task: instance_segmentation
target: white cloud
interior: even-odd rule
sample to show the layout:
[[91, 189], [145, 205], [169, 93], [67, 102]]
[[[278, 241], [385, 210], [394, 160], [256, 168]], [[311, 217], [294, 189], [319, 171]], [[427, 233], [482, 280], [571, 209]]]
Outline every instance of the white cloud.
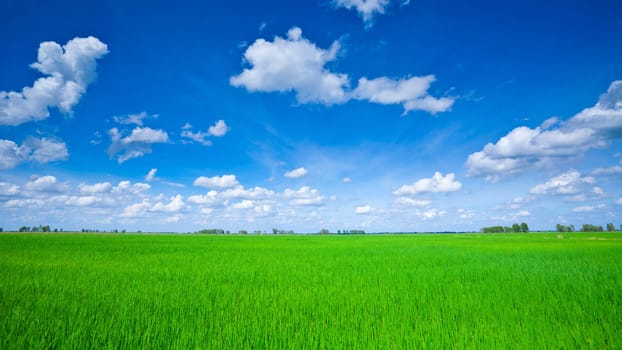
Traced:
[[153, 205], [149, 210], [155, 212], [165, 212], [169, 213], [178, 212], [186, 207], [186, 205], [183, 200], [182, 196], [178, 194], [178, 195], [171, 197], [169, 203], [165, 204], [162, 202], [158, 202]]
[[471, 176], [483, 176], [490, 181], [496, 180], [500, 177], [515, 174], [531, 169], [546, 166], [552, 166], [558, 160], [582, 155], [590, 149], [603, 148], [607, 146], [611, 140], [622, 138], [622, 81], [614, 81], [610, 86], [607, 92], [601, 96], [595, 106], [585, 109], [568, 120], [559, 124], [556, 129], [552, 127], [557, 124], [557, 120], [546, 120], [542, 126], [533, 129], [524, 126], [516, 128], [493, 144], [489, 143], [480, 151], [472, 153], [468, 158], [465, 164]]
[[25, 190], [36, 192], [44, 192], [49, 191], [56, 190], [56, 184], [57, 180], [56, 177], [47, 175], [49, 176], [42, 176], [28, 182], [23, 186]]
[[[143, 112], [136, 114], [130, 114], [126, 116], [121, 117], [119, 116], [115, 116], [113, 117], [114, 121], [120, 124], [126, 125], [130, 125], [133, 124], [139, 126], [143, 126], [143, 119], [150, 117], [147, 113], [143, 111]], [[157, 117], [157, 115], [155, 115], [151, 117]]]
[[580, 206], [572, 209], [573, 212], [581, 213], [586, 212], [590, 212], [594, 210], [595, 208], [592, 206]]
[[141, 194], [145, 192], [151, 188], [150, 184], [140, 183], [136, 183], [132, 185], [130, 181], [120, 181], [118, 185], [112, 188], [112, 193], [122, 193]]
[[154, 129], [147, 127], [135, 127], [129, 135], [122, 137], [122, 135], [116, 127], [109, 130], [109, 134], [111, 139], [111, 143], [108, 149], [108, 153], [111, 158], [118, 154], [118, 162], [120, 164], [127, 160], [143, 156], [152, 152], [152, 145], [156, 143], [167, 143], [169, 140], [168, 134], [164, 131], [159, 129]]
[[243, 200], [243, 201], [236, 203], [230, 206], [233, 209], [249, 209], [254, 207], [255, 203], [254, 201], [250, 200]]
[[229, 79], [232, 86], [239, 87], [244, 87], [251, 92], [295, 92], [299, 103], [319, 103], [328, 104], [343, 103], [347, 101], [348, 97], [345, 90], [349, 84], [347, 75], [333, 73], [325, 68], [326, 63], [336, 60], [340, 46], [338, 41], [333, 42], [330, 48], [325, 50], [318, 47], [313, 43], [302, 37], [302, 32], [300, 28], [294, 27], [289, 30], [287, 38], [275, 37], [273, 42], [262, 39], [258, 39], [245, 50], [244, 59], [251, 67], [244, 69], [242, 73]]
[[209, 134], [213, 136], [220, 137], [224, 136], [230, 129], [226, 124], [224, 120], [218, 120], [214, 125], [209, 127], [208, 130]]
[[431, 84], [435, 79], [434, 75], [426, 75], [428, 76], [405, 78], [396, 80], [385, 77], [382, 77], [370, 80], [364, 77], [359, 79], [358, 86], [352, 93], [353, 98], [381, 104], [402, 104], [404, 108], [404, 114], [410, 111], [421, 110], [426, 111], [432, 114], [449, 110], [454, 102], [454, 98], [445, 97], [443, 98], [435, 98], [428, 95], [428, 90]]
[[194, 186], [199, 186], [209, 188], [229, 188], [236, 187], [240, 185], [237, 180], [235, 175], [224, 175], [222, 176], [206, 177], [202, 176], [198, 177], [193, 183]]
[[218, 120], [214, 125], [209, 127], [207, 132], [200, 131], [196, 132], [191, 131], [193, 125], [187, 123], [182, 127], [182, 131], [181, 136], [187, 138], [188, 138], [205, 146], [212, 146], [213, 142], [207, 138], [214, 136], [217, 137], [221, 137], [225, 135], [230, 129], [226, 124], [224, 120]]
[[401, 196], [402, 197], [398, 197], [395, 201], [395, 204], [402, 206], [424, 207], [431, 205], [432, 202], [429, 200], [418, 199], [414, 199], [409, 197]]
[[463, 220], [471, 219], [473, 218], [475, 214], [474, 211], [463, 209], [458, 209], [457, 211], [459, 215], [459, 218]]
[[[384, 14], [386, 8], [390, 5], [390, 0], [332, 0], [334, 6], [338, 8], [340, 7], [345, 8], [349, 10], [353, 10], [357, 11], [359, 15], [363, 20], [367, 29], [371, 27], [373, 23], [373, 19], [376, 14]], [[411, 0], [406, 0], [401, 2], [401, 6], [407, 5]]]
[[10, 140], [0, 139], [0, 169], [10, 169], [15, 167], [23, 161], [23, 156], [21, 155], [20, 148], [16, 143]]
[[23, 162], [32, 161], [40, 163], [47, 163], [55, 161], [59, 161], [68, 159], [69, 155], [66, 144], [61, 141], [57, 141], [46, 138], [40, 138], [29, 137], [20, 147], [14, 141], [0, 139], [0, 169], [11, 169]]
[[453, 97], [436, 98], [427, 94], [430, 84], [435, 81], [434, 75], [396, 79], [381, 77], [369, 80], [365, 77], [359, 78], [357, 89], [351, 90], [348, 75], [330, 72], [324, 65], [337, 59], [340, 46], [338, 41], [333, 42], [330, 48], [325, 50], [320, 48], [302, 36], [302, 29], [294, 27], [289, 30], [286, 39], [276, 36], [273, 42], [258, 38], [244, 53], [244, 61], [251, 66], [238, 75], [230, 77], [230, 84], [237, 87], [244, 87], [250, 92], [295, 92], [298, 103], [319, 103], [327, 105], [345, 103], [352, 99], [362, 100], [382, 104], [402, 104], [405, 114], [410, 111], [423, 110], [433, 114], [449, 110], [455, 101]]
[[432, 178], [424, 178], [417, 181], [411, 185], [404, 185], [392, 193], [397, 196], [412, 195], [429, 192], [433, 193], [446, 192], [454, 192], [459, 190], [463, 187], [460, 182], [455, 180], [455, 174], [449, 173], [444, 176], [439, 172], [435, 172]]
[[308, 172], [304, 167], [300, 167], [292, 170], [285, 173], [284, 176], [290, 178], [299, 178], [306, 175]]
[[418, 216], [424, 219], [425, 220], [431, 220], [440, 217], [444, 216], [448, 213], [447, 212], [443, 210], [439, 210], [435, 208], [431, 208], [424, 211], [417, 210], [415, 213]]
[[0, 196], [10, 196], [15, 195], [19, 193], [19, 186], [12, 184], [4, 182], [0, 182]]
[[132, 204], [124, 208], [123, 212], [119, 215], [122, 217], [127, 218], [131, 218], [140, 216], [144, 214], [145, 214], [146, 210], [148, 209], [149, 205], [148, 201], [145, 198], [143, 201], [138, 203]]
[[594, 175], [611, 175], [622, 174], [622, 166], [612, 166], [610, 167], [602, 168], [598, 168], [595, 169], [590, 172]]
[[577, 170], [568, 170], [566, 173], [553, 177], [545, 183], [534, 186], [529, 192], [533, 194], [550, 194], [554, 195], [557, 194], [566, 195], [577, 194], [583, 190], [584, 185], [588, 184], [588, 185], [596, 183], [594, 177], [583, 177]]
[[357, 206], [355, 209], [355, 214], [369, 214], [371, 213], [373, 209], [372, 207], [368, 205], [363, 205], [365, 206]]
[[158, 170], [157, 168], [152, 168], [149, 172], [145, 177], [145, 181], [150, 182], [156, 179], [155, 175]]
[[108, 192], [112, 189], [112, 185], [108, 182], [103, 182], [101, 183], [97, 183], [90, 185], [83, 184], [79, 185], [79, 189], [80, 193], [87, 194], [93, 194], [104, 193]]
[[622, 204], [622, 197], [620, 198], [616, 201], [616, 204]]
[[348, 177], [344, 177], [342, 181], [346, 184], [351, 183], [352, 179], [351, 181], [351, 178]]
[[289, 204], [295, 206], [320, 206], [324, 205], [326, 201], [326, 197], [321, 195], [317, 189], [312, 189], [307, 186], [303, 186], [296, 190], [289, 189], [289, 188], [284, 191], [283, 196], [287, 199], [289, 199]]
[[257, 186], [253, 188], [247, 189], [240, 185], [233, 188], [229, 188], [221, 192], [220, 195], [223, 199], [252, 199], [256, 200], [263, 199], [268, 199], [273, 197], [275, 193], [271, 190], [270, 190]]
[[145, 177], [145, 179], [147, 182], [151, 182], [155, 180], [156, 179], [155, 175], [157, 171], [157, 168], [152, 168]]
[[58, 43], [52, 41], [40, 43], [37, 61], [30, 66], [48, 77], [40, 78], [30, 87], [24, 87], [21, 92], [9, 91], [0, 91], [0, 125], [17, 125], [31, 121], [43, 120], [49, 116], [49, 108], [57, 108], [64, 113], [71, 113], [73, 106], [77, 104], [89, 85], [96, 79], [96, 60], [101, 58], [108, 53], [107, 46], [95, 37], [90, 36], [86, 38], [74, 38], [61, 47]]
[[188, 202], [195, 204], [206, 205], [214, 205], [222, 201], [219, 197], [219, 192], [215, 191], [216, 190], [211, 190], [205, 195], [192, 195], [188, 197]]

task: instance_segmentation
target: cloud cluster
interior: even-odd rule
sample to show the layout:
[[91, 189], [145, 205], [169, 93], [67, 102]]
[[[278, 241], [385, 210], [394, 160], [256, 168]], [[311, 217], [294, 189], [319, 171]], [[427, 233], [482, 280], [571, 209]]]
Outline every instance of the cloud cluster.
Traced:
[[169, 143], [168, 133], [160, 129], [154, 129], [147, 127], [137, 127], [133, 129], [129, 135], [124, 136], [116, 127], [109, 130], [109, 135], [111, 139], [111, 143], [108, 149], [108, 155], [112, 158], [116, 156], [119, 164], [120, 164], [130, 159], [139, 157], [152, 152], [152, 145], [158, 143]]
[[207, 132], [200, 131], [194, 132], [192, 130], [192, 124], [187, 123], [182, 127], [182, 131], [181, 136], [188, 139], [201, 144], [205, 146], [211, 146], [213, 142], [207, 138], [212, 137], [223, 137], [230, 129], [227, 125], [224, 120], [218, 120], [215, 124], [209, 127]]
[[516, 128], [495, 143], [489, 143], [480, 151], [470, 154], [465, 164], [470, 176], [483, 176], [489, 181], [497, 181], [500, 177], [523, 172], [535, 168], [552, 166], [556, 161], [585, 154], [588, 150], [606, 147], [612, 140], [622, 138], [622, 81], [613, 81], [609, 87], [607, 92], [602, 95], [595, 106], [585, 109], [565, 122], [560, 122], [555, 118], [547, 120], [540, 126], [532, 129], [524, 126]]
[[589, 176], [583, 176], [576, 170], [572, 169], [564, 173], [553, 177], [544, 183], [535, 186], [531, 188], [530, 193], [538, 195], [560, 195], [565, 196], [565, 199], [569, 201], [582, 202], [591, 199], [598, 199], [604, 197], [605, 194], [601, 187], [596, 186], [596, 178]]
[[454, 103], [454, 99], [449, 97], [437, 98], [428, 95], [428, 91], [430, 87], [431, 83], [435, 81], [435, 75], [427, 75], [427, 76], [398, 79], [391, 79], [386, 77], [382, 77], [370, 80], [364, 77], [359, 79], [357, 88], [352, 91], [352, 97], [359, 100], [367, 100], [374, 103], [385, 104], [402, 104], [404, 108], [404, 114], [413, 111], [419, 110], [426, 111], [432, 114], [449, 110]]
[[14, 142], [10, 140], [0, 139], [0, 169], [10, 169], [15, 167], [24, 162], [28, 162], [47, 163], [55, 161], [59, 161], [68, 159], [69, 155], [67, 147], [64, 142], [46, 138], [38, 138], [30, 137], [23, 142], [22, 145], [18, 145]]
[[94, 37], [90, 36], [86, 38], [75, 38], [69, 41], [63, 47], [54, 41], [42, 42], [39, 47], [37, 61], [30, 66], [48, 77], [38, 78], [32, 86], [24, 87], [21, 92], [9, 91], [0, 91], [0, 125], [17, 125], [32, 121], [42, 120], [49, 116], [49, 108], [57, 108], [64, 113], [71, 113], [73, 106], [77, 104], [89, 85], [96, 79], [97, 60], [101, 58], [108, 53], [107, 45]]
[[402, 104], [405, 113], [418, 110], [426, 111], [432, 114], [449, 110], [455, 101], [453, 97], [434, 98], [428, 94], [431, 83], [436, 80], [433, 75], [395, 79], [384, 77], [369, 79], [363, 76], [354, 90], [350, 89], [350, 82], [347, 74], [331, 72], [325, 65], [337, 59], [340, 45], [337, 40], [327, 49], [322, 49], [302, 36], [302, 29], [295, 27], [289, 30], [286, 39], [276, 36], [272, 42], [259, 38], [245, 50], [244, 60], [252, 67], [244, 69], [242, 73], [230, 78], [231, 86], [244, 87], [250, 92], [295, 92], [298, 103], [319, 103], [327, 105], [345, 103], [353, 99], [382, 104]]
[[321, 195], [317, 189], [313, 189], [307, 186], [302, 186], [298, 190], [286, 189], [283, 193], [284, 198], [288, 199], [290, 205], [297, 206], [321, 206], [325, 204], [327, 199], [325, 196]]
[[[373, 25], [374, 16], [378, 14], [384, 14], [386, 9], [390, 5], [390, 0], [333, 0], [332, 2], [335, 7], [339, 8], [339, 7], [357, 11], [365, 24], [365, 28], [368, 29]], [[401, 6], [404, 6], [410, 3], [410, 0], [401, 0]]]
[[414, 196], [423, 193], [442, 193], [459, 191], [462, 187], [462, 185], [459, 181], [455, 180], [455, 174], [449, 173], [444, 176], [439, 172], [435, 172], [432, 178], [423, 178], [410, 185], [404, 185], [393, 192], [394, 195], [399, 196], [410, 195]]

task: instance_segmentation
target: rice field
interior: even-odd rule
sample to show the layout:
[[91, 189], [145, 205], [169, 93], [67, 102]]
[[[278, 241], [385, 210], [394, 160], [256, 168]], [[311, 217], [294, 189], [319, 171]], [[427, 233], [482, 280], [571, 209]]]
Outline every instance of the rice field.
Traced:
[[516, 349], [622, 348], [622, 233], [579, 234], [467, 235], [255, 236], [40, 234], [0, 234], [0, 349], [176, 348], [237, 349], [257, 348], [320, 349], [445, 349], [449, 348]]

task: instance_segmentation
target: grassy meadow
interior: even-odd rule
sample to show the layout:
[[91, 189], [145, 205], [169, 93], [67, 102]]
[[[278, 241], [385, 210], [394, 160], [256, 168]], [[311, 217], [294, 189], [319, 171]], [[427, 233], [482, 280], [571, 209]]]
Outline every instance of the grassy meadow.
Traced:
[[327, 349], [404, 348], [433, 349], [462, 348], [487, 349], [527, 349], [622, 348], [622, 233], [581, 233], [555, 234], [505, 234], [313, 236], [98, 235], [94, 234], [0, 234], [0, 349], [179, 348], [245, 349], [250, 348]]

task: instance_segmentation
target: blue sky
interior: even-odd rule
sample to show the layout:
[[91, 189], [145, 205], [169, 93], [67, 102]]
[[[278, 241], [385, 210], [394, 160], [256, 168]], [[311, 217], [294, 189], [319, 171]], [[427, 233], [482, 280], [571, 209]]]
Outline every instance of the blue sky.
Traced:
[[181, 1], [107, 1], [96, 5], [75, 1], [39, 2], [8, 0], [0, 14], [1, 45], [0, 66], [0, 226], [6, 230], [42, 224], [65, 229], [91, 228], [188, 232], [204, 228], [267, 230], [274, 228], [304, 232], [346, 229], [377, 231], [477, 230], [485, 226], [526, 221], [532, 229], [552, 229], [557, 224], [622, 224], [622, 2], [552, 1], [548, 2], [339, 0], [204, 3]]

